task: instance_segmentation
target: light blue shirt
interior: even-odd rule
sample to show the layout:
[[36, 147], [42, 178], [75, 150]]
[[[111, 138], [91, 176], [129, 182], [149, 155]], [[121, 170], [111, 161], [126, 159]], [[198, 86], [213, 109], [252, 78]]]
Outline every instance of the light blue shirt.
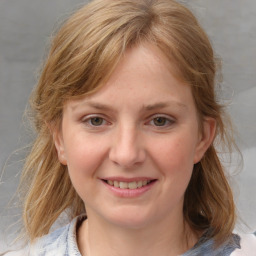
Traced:
[[[47, 235], [40, 238], [33, 244], [20, 251], [8, 253], [4, 256], [81, 256], [78, 248], [76, 234], [77, 226], [80, 225], [85, 218], [84, 216], [79, 216], [72, 220], [72, 222], [65, 226]], [[213, 248], [214, 243], [212, 239], [205, 239], [205, 235], [201, 237], [196, 245], [191, 249], [182, 255], [179, 256], [256, 256], [256, 236], [252, 234], [241, 236], [235, 235], [227, 241], [220, 247], [216, 249]]]

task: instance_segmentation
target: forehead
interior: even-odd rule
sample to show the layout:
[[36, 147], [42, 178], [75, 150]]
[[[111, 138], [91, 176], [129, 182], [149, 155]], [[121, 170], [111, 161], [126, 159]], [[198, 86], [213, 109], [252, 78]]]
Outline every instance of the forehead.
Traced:
[[[114, 89], [131, 90], [138, 90], [145, 89], [145, 94], [149, 89], [161, 92], [160, 91], [165, 89], [169, 89], [168, 85], [172, 85], [178, 87], [185, 84], [182, 80], [178, 78], [177, 68], [174, 63], [175, 62], [170, 62], [160, 50], [150, 44], [142, 44], [138, 46], [130, 49], [125, 52], [124, 56], [121, 60], [112, 74], [104, 86], [102, 87], [101, 92], [105, 91], [110, 87], [117, 87]], [[164, 84], [167, 86], [160, 86]]]
[[176, 67], [157, 48], [150, 45], [139, 45], [138, 47], [127, 50], [124, 56], [106, 83], [100, 87], [98, 91], [89, 96], [85, 96], [81, 101], [74, 101], [71, 108], [74, 108], [81, 103], [85, 103], [98, 109], [108, 109], [106, 105], [110, 105], [114, 106], [119, 103], [119, 107], [125, 105], [132, 105], [136, 104], [143, 108], [147, 109], [164, 106], [172, 104], [178, 107], [187, 107], [186, 105], [191, 103], [191, 99], [192, 95], [189, 86], [177, 78]]

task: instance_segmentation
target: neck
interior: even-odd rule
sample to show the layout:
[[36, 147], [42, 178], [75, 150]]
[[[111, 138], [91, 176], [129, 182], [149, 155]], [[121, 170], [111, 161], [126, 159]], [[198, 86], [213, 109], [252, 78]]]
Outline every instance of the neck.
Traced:
[[93, 216], [93, 218], [88, 218], [82, 225], [78, 231], [78, 244], [80, 251], [83, 256], [128, 256], [132, 255], [143, 256], [145, 255], [150, 256], [157, 256], [159, 255], [164, 256], [181, 255], [193, 246], [197, 242], [198, 237], [189, 227], [182, 218], [163, 221], [150, 225], [145, 228], [132, 229], [120, 227], [100, 220]]

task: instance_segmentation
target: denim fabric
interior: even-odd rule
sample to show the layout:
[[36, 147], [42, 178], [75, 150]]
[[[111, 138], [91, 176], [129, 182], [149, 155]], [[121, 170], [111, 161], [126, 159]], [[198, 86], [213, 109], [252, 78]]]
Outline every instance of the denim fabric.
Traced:
[[226, 241], [223, 245], [217, 248], [214, 248], [214, 243], [212, 239], [205, 240], [204, 235], [193, 248], [181, 256], [197, 256], [202, 255], [221, 256], [228, 256], [232, 255], [231, 253], [237, 249], [241, 249], [240, 242], [240, 237], [237, 235], [233, 235], [233, 237], [232, 237]]
[[33, 245], [31, 245], [30, 252], [29, 256], [81, 256], [77, 244], [76, 233], [77, 225], [83, 221], [84, 217], [83, 215], [72, 220], [72, 222], [68, 225], [57, 230], [41, 238]]
[[[80, 225], [85, 218], [84, 216], [79, 216], [73, 220], [70, 224], [55, 231], [39, 239], [33, 244], [29, 246], [24, 250], [17, 252], [7, 253], [6, 256], [81, 256], [77, 245], [76, 232], [78, 225]], [[252, 234], [240, 236], [236, 235], [226, 241], [222, 246], [215, 249], [213, 240], [207, 238], [207, 231], [199, 240], [197, 244], [191, 249], [182, 255], [179, 256], [256, 256], [256, 236]]]

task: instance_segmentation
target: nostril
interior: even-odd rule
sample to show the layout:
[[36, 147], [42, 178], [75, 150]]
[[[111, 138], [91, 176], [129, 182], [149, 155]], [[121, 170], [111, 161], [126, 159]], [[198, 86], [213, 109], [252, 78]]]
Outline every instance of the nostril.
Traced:
[[118, 127], [116, 136], [113, 139], [110, 149], [109, 154], [109, 158], [114, 164], [122, 167], [127, 169], [136, 166], [144, 161], [145, 157], [145, 152], [142, 139], [139, 136], [138, 131], [135, 125], [120, 125]]
[[121, 166], [125, 168], [130, 168], [139, 165], [144, 162], [146, 154], [143, 151], [143, 149], [133, 147], [135, 148], [133, 148], [129, 150], [126, 147], [126, 150], [122, 149], [114, 149], [110, 152], [109, 157], [110, 160], [116, 165], [117, 165]]

